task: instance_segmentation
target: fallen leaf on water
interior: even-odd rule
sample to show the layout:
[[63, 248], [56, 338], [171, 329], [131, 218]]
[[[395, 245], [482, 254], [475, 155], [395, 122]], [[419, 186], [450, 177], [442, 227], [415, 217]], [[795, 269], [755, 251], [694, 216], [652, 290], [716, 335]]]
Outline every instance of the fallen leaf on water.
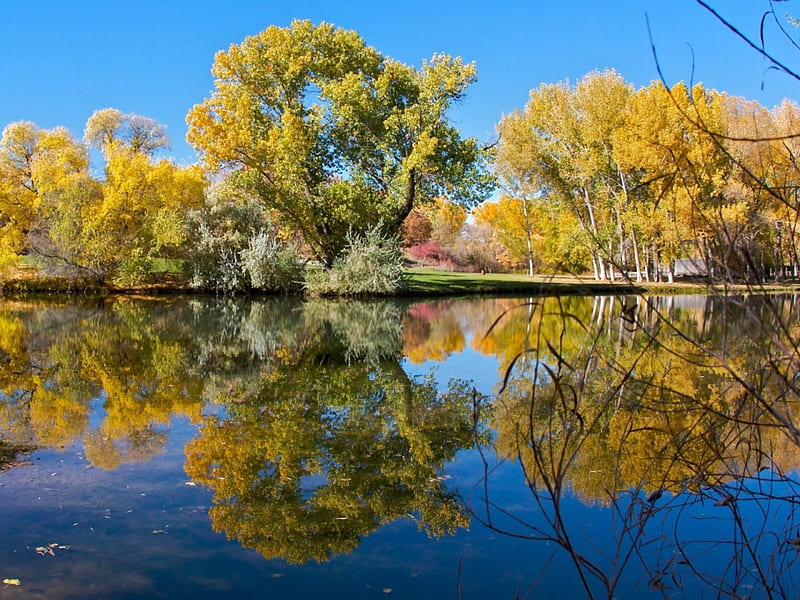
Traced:
[[151, 532], [154, 534], [167, 534], [167, 531], [160, 529], [156, 529]]
[[8, 585], [19, 586], [22, 582], [18, 579], [9, 579], [7, 578], [3, 580], [3, 584]]
[[715, 501], [714, 506], [725, 506], [734, 501], [735, 500], [734, 496], [730, 495], [728, 495], [720, 499], [716, 502]]
[[41, 546], [40, 547], [36, 547], [35, 550], [38, 554], [42, 555], [46, 555], [55, 556], [55, 554], [51, 547]]
[[385, 594], [389, 594], [393, 592], [393, 589], [391, 588], [385, 587], [387, 588], [382, 588], [383, 593]]

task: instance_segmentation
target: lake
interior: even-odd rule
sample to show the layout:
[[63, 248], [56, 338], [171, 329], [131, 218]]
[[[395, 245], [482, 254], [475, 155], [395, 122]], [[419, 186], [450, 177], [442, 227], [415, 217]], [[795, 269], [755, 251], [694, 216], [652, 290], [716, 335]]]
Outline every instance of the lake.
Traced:
[[797, 597], [800, 542], [798, 297], [794, 296], [712, 296], [503, 298], [367, 301], [208, 297], [8, 300], [0, 306], [0, 449], [16, 446], [24, 450], [0, 475], [0, 580], [0, 598], [464, 598]]

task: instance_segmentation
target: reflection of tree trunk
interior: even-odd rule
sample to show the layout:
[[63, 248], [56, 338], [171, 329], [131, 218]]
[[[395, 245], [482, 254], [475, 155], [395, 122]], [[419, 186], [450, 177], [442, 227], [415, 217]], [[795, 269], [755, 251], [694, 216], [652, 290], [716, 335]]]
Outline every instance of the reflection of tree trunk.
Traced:
[[711, 295], [705, 298], [705, 303], [703, 313], [703, 321], [701, 327], [701, 334], [705, 340], [709, 334], [711, 326], [713, 322], [713, 304], [711, 301]]
[[605, 309], [607, 298], [606, 296], [601, 296], [599, 299], [599, 305], [595, 319], [595, 323], [598, 327], [602, 327], [603, 320], [605, 317]]
[[413, 383], [398, 361], [393, 359], [385, 361], [382, 365], [386, 367], [387, 371], [393, 375], [395, 380], [399, 385], [402, 396], [402, 409], [408, 425], [414, 425]]

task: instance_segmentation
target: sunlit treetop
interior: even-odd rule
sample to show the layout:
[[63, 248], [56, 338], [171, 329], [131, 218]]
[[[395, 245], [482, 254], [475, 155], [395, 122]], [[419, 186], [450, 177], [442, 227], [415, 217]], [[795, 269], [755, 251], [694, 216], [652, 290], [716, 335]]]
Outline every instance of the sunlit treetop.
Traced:
[[438, 53], [418, 69], [386, 57], [367, 45], [356, 32], [307, 21], [294, 21], [289, 28], [271, 27], [216, 55], [212, 72], [216, 78], [214, 94], [189, 112], [187, 138], [210, 169], [234, 173], [240, 185], [255, 193], [269, 209], [277, 210], [286, 225], [300, 232], [316, 257], [328, 266], [341, 253], [347, 231], [363, 232], [381, 222], [393, 233], [415, 206], [442, 195], [465, 205], [475, 204], [490, 192], [493, 180], [486, 170], [486, 155], [474, 138], [463, 139], [446, 114], [476, 78], [475, 65]]

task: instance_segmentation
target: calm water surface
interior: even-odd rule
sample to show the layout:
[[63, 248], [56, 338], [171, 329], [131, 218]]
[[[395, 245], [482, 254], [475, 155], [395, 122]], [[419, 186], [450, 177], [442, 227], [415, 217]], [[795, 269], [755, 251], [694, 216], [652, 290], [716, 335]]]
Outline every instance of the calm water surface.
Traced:
[[398, 303], [209, 298], [46, 302], [7, 301], [0, 305], [0, 440], [35, 448], [0, 475], [0, 580], [0, 598], [293, 598], [796, 597], [800, 535], [797, 408], [800, 361], [797, 350], [797, 298], [788, 295], [745, 299], [690, 296], [665, 298], [502, 298]]

